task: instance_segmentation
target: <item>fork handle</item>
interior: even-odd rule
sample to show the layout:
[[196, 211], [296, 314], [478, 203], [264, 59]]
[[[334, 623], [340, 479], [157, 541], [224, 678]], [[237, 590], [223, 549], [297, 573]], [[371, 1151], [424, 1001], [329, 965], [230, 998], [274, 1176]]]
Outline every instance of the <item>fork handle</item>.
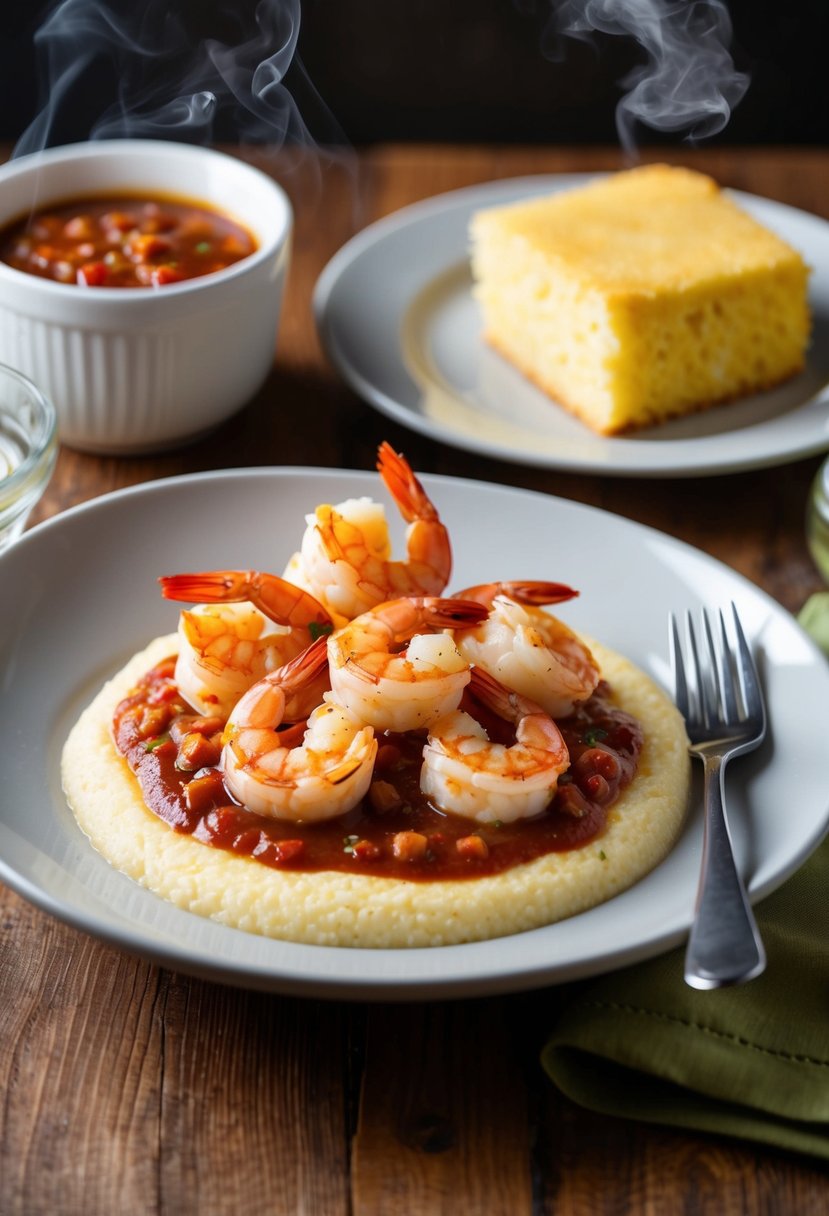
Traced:
[[764, 970], [766, 963], [765, 952], [743, 883], [736, 866], [724, 808], [724, 762], [722, 757], [704, 757], [704, 795], [705, 809], [702, 865], [694, 920], [685, 958], [685, 980], [690, 986], [700, 989], [711, 989], [752, 979]]

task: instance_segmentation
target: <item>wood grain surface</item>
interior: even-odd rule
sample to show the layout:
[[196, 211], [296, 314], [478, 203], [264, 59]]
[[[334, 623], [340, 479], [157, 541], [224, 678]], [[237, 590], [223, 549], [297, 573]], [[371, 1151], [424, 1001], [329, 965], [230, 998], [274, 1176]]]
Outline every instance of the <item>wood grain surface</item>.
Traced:
[[[819, 1213], [829, 1210], [826, 1171], [810, 1160], [730, 1141], [597, 1116], [562, 1098], [541, 1071], [537, 1055], [563, 992], [555, 989], [492, 999], [384, 1006], [293, 999], [224, 987], [157, 969], [64, 926], [3, 888], [0, 946], [0, 1212], [30, 1215], [303, 1213], [311, 1216], [413, 1216], [443, 1212], [514, 1216], [592, 1216], [642, 1212], [648, 1216]], [[262, 463], [370, 469], [381, 438], [403, 449], [418, 470], [487, 479], [597, 505], [681, 537], [743, 573], [794, 612], [820, 583], [802, 537], [804, 508], [817, 457], [773, 469], [705, 479], [659, 480], [614, 479], [522, 467], [468, 454], [408, 432], [373, 411], [346, 388], [322, 355], [310, 310], [313, 285], [327, 260], [358, 228], [418, 198], [501, 176], [623, 167], [615, 151], [388, 146], [289, 165], [263, 152], [248, 157], [279, 178], [293, 196], [297, 219], [294, 257], [274, 371], [256, 398], [230, 422], [196, 445], [152, 457], [102, 458], [62, 449], [55, 475], [31, 523], [118, 487], [181, 473]], [[784, 201], [829, 218], [828, 154], [815, 149], [671, 151], [669, 160], [710, 170], [721, 183]]]

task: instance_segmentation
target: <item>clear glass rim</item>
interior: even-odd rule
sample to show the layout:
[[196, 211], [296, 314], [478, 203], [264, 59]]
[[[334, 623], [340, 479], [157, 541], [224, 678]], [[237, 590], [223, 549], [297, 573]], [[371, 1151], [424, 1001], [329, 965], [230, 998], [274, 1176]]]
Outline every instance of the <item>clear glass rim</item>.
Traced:
[[0, 363], [0, 380], [7, 378], [17, 382], [30, 396], [35, 408], [36, 425], [31, 437], [31, 449], [22, 461], [8, 476], [0, 479], [5, 497], [18, 486], [24, 484], [43, 462], [56, 442], [57, 420], [56, 410], [52, 402], [26, 375], [7, 365]]

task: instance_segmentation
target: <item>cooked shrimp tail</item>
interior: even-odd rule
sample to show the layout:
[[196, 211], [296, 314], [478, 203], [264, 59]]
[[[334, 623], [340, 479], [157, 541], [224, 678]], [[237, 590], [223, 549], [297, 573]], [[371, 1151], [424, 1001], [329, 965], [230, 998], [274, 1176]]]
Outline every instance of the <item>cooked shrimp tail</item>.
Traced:
[[245, 693], [234, 708], [225, 730], [225, 742], [232, 741], [240, 729], [277, 728], [287, 717], [285, 711], [290, 699], [310, 685], [327, 666], [327, 639], [320, 638], [277, 670], [268, 674]]
[[218, 570], [220, 571], [177, 574], [160, 578], [163, 598], [194, 603], [217, 603], [250, 602], [270, 619], [280, 624], [296, 627], [315, 625], [323, 628], [331, 626], [331, 618], [316, 598], [308, 592], [276, 575], [255, 571]]
[[390, 641], [399, 644], [409, 641], [419, 629], [433, 631], [444, 629], [471, 627], [487, 618], [485, 606], [470, 599], [430, 597], [402, 597], [379, 605], [368, 614], [387, 632]]
[[315, 708], [319, 706], [330, 687], [330, 680], [327, 657], [327, 634], [318, 638], [301, 652], [283, 664], [280, 668], [264, 677], [260, 684], [272, 683], [280, 687], [283, 698], [282, 721], [295, 724], [304, 723]]
[[379, 447], [376, 467], [404, 519], [410, 523], [416, 520], [429, 521], [437, 521], [439, 517], [436, 508], [429, 498], [405, 457], [394, 450], [388, 442], [384, 441]]
[[521, 742], [550, 752], [560, 759], [569, 757], [561, 732], [555, 722], [537, 703], [507, 687], [482, 668], [476, 667], [471, 670], [469, 693], [499, 717], [515, 726], [517, 739]]
[[377, 467], [407, 526], [405, 559], [394, 560], [384, 506], [366, 497], [345, 500], [336, 505], [320, 503], [306, 519], [307, 525], [298, 551], [290, 560], [284, 574], [317, 597], [340, 626], [385, 601], [405, 596], [439, 596], [447, 585], [453, 564], [448, 533], [435, 507], [403, 456], [384, 443], [379, 449]]
[[327, 644], [321, 637], [300, 655], [250, 688], [235, 706], [225, 730], [221, 763], [226, 783], [234, 797], [255, 813], [301, 822], [310, 822], [337, 817], [352, 809], [366, 793], [371, 781], [377, 745], [372, 729], [358, 722], [328, 694], [309, 715], [300, 743], [297, 730], [280, 731], [280, 727], [287, 718], [289, 706], [319, 679], [327, 665]]
[[458, 598], [473, 600], [490, 607], [496, 596], [505, 596], [520, 604], [538, 606], [565, 602], [577, 597], [579, 592], [564, 584], [553, 582], [533, 580], [518, 580], [487, 583], [465, 589], [457, 593]]
[[509, 822], [538, 815], [546, 808], [555, 793], [559, 777], [569, 766], [569, 753], [564, 739], [552, 718], [538, 704], [506, 687], [492, 676], [478, 668], [472, 669], [469, 687], [475, 699], [515, 727], [515, 742], [509, 746], [491, 741], [484, 728], [471, 713], [456, 710], [440, 718], [430, 727], [421, 774], [421, 790], [439, 809], [484, 823]]
[[331, 631], [330, 617], [311, 594], [276, 576], [252, 571], [217, 571], [179, 574], [159, 579], [164, 598], [196, 603], [196, 608], [181, 611], [179, 622], [179, 652], [176, 665], [176, 680], [183, 695], [199, 712], [227, 717], [240, 696], [267, 673], [279, 668], [303, 650], [313, 638]]
[[[568, 716], [576, 706], [592, 694], [600, 678], [599, 668], [587, 645], [561, 621], [537, 604], [547, 602], [543, 597], [550, 592], [525, 590], [523, 602], [497, 589], [510, 584], [491, 584], [497, 590], [490, 600], [488, 588], [479, 598], [490, 601], [488, 619], [481, 624], [456, 631], [455, 637], [459, 650], [469, 664], [483, 668], [507, 686], [537, 702], [548, 714], [557, 719]], [[557, 584], [537, 584], [537, 588], [553, 588]], [[481, 589], [473, 588], [464, 593], [474, 595]]]
[[408, 563], [416, 585], [400, 586], [396, 589], [402, 594], [439, 594], [448, 584], [452, 567], [451, 547], [447, 530], [440, 520], [437, 510], [405, 458], [384, 441], [378, 450], [377, 469], [402, 516], [410, 526], [407, 532]]
[[450, 634], [443, 630], [469, 626], [486, 618], [487, 608], [474, 602], [434, 597], [404, 597], [378, 605], [333, 633], [328, 642], [331, 685], [336, 696], [356, 717], [379, 730], [405, 731], [422, 728], [458, 705], [469, 678], [469, 665], [461, 656]]

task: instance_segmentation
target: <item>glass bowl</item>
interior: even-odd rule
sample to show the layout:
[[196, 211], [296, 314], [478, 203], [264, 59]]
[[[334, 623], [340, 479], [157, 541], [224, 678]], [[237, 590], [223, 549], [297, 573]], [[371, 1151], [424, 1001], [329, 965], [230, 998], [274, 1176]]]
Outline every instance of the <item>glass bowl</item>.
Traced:
[[0, 552], [21, 535], [29, 513], [41, 497], [52, 474], [57, 456], [56, 411], [50, 400], [29, 380], [19, 372], [0, 363]]

